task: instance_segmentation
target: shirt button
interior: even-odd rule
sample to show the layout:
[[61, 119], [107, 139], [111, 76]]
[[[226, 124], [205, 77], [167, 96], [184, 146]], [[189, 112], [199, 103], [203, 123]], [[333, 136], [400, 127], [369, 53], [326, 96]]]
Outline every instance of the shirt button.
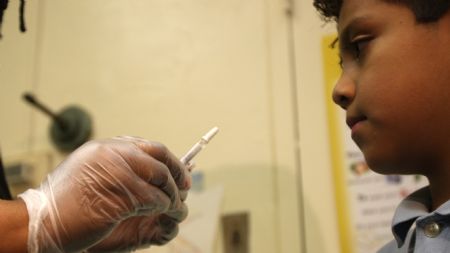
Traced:
[[424, 233], [427, 237], [431, 238], [435, 238], [436, 237], [440, 234], [441, 230], [441, 228], [438, 223], [433, 222], [428, 224], [427, 224], [424, 229]]

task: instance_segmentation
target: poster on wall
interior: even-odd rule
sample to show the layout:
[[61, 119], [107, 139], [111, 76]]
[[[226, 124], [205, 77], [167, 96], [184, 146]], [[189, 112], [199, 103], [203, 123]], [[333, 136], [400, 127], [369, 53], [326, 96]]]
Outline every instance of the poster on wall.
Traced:
[[337, 35], [332, 35], [323, 37], [322, 44], [324, 79], [326, 87], [327, 107], [329, 121], [330, 141], [336, 197], [338, 221], [341, 247], [341, 252], [350, 253], [368, 253], [375, 252], [392, 239], [391, 224], [395, 209], [402, 199], [415, 190], [428, 184], [426, 178], [419, 176], [380, 175], [370, 170], [364, 160], [363, 155], [351, 138], [350, 130], [345, 123], [345, 111], [331, 102], [332, 90], [340, 75], [341, 70], [339, 64], [337, 45], [333, 49], [332, 45]]

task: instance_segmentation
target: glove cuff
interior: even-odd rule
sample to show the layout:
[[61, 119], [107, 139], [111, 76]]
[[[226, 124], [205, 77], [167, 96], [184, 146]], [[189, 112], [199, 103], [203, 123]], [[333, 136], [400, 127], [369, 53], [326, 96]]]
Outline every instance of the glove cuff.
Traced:
[[28, 232], [27, 247], [29, 253], [35, 253], [40, 252], [38, 240], [38, 234], [40, 230], [40, 226], [42, 225], [42, 221], [47, 212], [48, 200], [44, 193], [38, 190], [34, 189], [30, 189], [17, 196], [22, 199], [23, 199], [26, 205], [29, 217]]

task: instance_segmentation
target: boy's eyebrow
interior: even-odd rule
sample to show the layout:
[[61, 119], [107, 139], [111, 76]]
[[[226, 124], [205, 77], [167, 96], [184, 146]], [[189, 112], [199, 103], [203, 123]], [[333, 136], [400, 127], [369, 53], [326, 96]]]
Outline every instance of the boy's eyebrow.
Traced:
[[359, 23], [366, 22], [366, 21], [371, 19], [371, 17], [366, 15], [363, 16], [358, 16], [350, 20], [344, 27], [338, 36], [339, 40], [340, 40], [343, 42], [339, 44], [341, 45], [345, 45], [350, 39], [350, 35], [351, 37], [354, 30], [354, 27], [358, 25]]

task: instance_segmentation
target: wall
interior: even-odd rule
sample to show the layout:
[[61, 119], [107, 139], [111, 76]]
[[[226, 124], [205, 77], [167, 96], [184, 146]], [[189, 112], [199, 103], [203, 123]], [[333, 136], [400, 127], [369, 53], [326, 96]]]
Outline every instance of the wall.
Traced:
[[[30, 90], [52, 108], [59, 109], [74, 102], [88, 110], [94, 119], [94, 138], [105, 138], [123, 134], [140, 136], [163, 142], [176, 154], [183, 154], [198, 137], [211, 127], [217, 125], [222, 129], [212, 145], [197, 159], [198, 169], [205, 172], [206, 188], [221, 183], [225, 188], [223, 214], [246, 211], [251, 215], [250, 252], [266, 253], [299, 252], [304, 248], [309, 252], [338, 252], [338, 248], [325, 113], [325, 100], [321, 76], [320, 38], [326, 31], [307, 0], [292, 6], [282, 0], [207, 0], [154, 0], [150, 1], [136, 0], [72, 0], [68, 1], [43, 0], [27, 2], [26, 16], [29, 32], [20, 35], [17, 28], [17, 2], [11, 2], [5, 17], [4, 38], [0, 43], [0, 113], [2, 154], [7, 158], [32, 156], [38, 152], [50, 153], [54, 158], [53, 167], [64, 155], [56, 151], [47, 138], [49, 120], [23, 103], [20, 98], [23, 91]], [[286, 12], [290, 7], [295, 16], [290, 17]], [[220, 237], [215, 252], [221, 252]]]
[[308, 252], [339, 252], [339, 243], [338, 239], [335, 207], [336, 207], [329, 149], [328, 124], [325, 107], [327, 100], [331, 98], [331, 94], [326, 94], [324, 87], [322, 64], [321, 46], [323, 35], [335, 34], [335, 26], [331, 24], [327, 25], [320, 19], [309, 1], [297, 1], [294, 35], [296, 47], [295, 58], [297, 62], [296, 67], [299, 107], [300, 144], [301, 162], [303, 177], [303, 188], [306, 217], [304, 225], [307, 237]]

